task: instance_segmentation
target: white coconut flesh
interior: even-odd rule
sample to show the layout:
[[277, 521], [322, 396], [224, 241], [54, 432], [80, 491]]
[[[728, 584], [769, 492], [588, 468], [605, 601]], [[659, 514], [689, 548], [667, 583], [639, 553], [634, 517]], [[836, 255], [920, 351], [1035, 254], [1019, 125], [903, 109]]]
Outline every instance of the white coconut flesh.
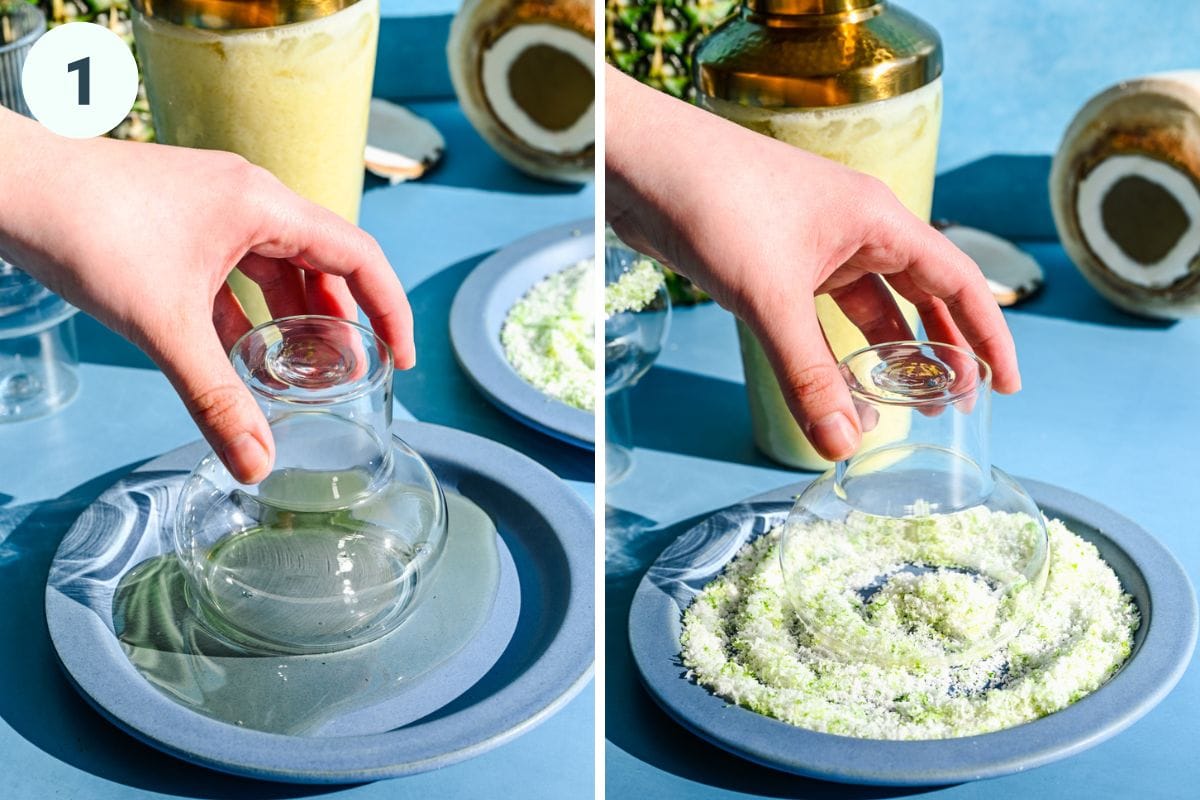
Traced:
[[1104, 266], [1122, 280], [1151, 289], [1164, 289], [1188, 276], [1200, 252], [1200, 192], [1192, 176], [1161, 160], [1142, 155], [1125, 154], [1112, 156], [1100, 162], [1079, 182], [1076, 208], [1080, 229], [1089, 247]]
[[494, 115], [512, 134], [534, 149], [557, 155], [576, 153], [587, 149], [594, 142], [594, 41], [572, 29], [549, 23], [532, 23], [514, 26], [504, 33], [481, 56], [481, 77], [485, 97]]

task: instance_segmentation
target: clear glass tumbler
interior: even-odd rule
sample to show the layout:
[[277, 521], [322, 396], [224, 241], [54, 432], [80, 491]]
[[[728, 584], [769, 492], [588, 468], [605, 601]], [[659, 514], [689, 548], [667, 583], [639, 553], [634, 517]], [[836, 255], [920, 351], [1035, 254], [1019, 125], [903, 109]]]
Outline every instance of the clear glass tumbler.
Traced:
[[67, 404], [76, 394], [79, 387], [77, 346], [73, 318], [77, 310], [22, 271], [0, 258], [0, 422], [14, 422], [50, 414]]
[[394, 629], [415, 609], [444, 549], [447, 526], [446, 498], [430, 468], [416, 452], [391, 434], [393, 360], [389, 347], [361, 325], [332, 317], [302, 316], [271, 321], [249, 331], [232, 349], [231, 361], [269, 420], [277, 451], [273, 472], [257, 486], [237, 484], [213, 452], [206, 456], [185, 482], [175, 524], [176, 549], [185, 571], [188, 603], [209, 628], [243, 646], [267, 652], [298, 653], [328, 652], [366, 643]]
[[[606, 481], [611, 484], [620, 481], [633, 466], [633, 442], [631, 413], [628, 390], [647, 372], [658, 355], [668, 330], [671, 310], [669, 296], [665, 286], [660, 286], [653, 301], [643, 309], [612, 314], [605, 319], [606, 415]], [[612, 230], [607, 229], [605, 245], [605, 285], [613, 284], [638, 263], [648, 259], [620, 241]]]
[[3, 0], [0, 4], [0, 105], [26, 116], [30, 115], [22, 90], [22, 71], [27, 54], [34, 43], [46, 30], [45, 14], [38, 8], [24, 1]]
[[783, 532], [780, 553], [784, 584], [798, 619], [819, 648], [842, 660], [891, 665], [962, 664], [994, 651], [1024, 628], [1040, 600], [1048, 568], [1048, 543], [1043, 517], [1030, 495], [1012, 479], [991, 465], [989, 451], [990, 367], [968, 351], [945, 344], [906, 342], [867, 347], [847, 356], [840, 364], [865, 430], [888, 425], [907, 434], [865, 446], [809, 485], [796, 501]]

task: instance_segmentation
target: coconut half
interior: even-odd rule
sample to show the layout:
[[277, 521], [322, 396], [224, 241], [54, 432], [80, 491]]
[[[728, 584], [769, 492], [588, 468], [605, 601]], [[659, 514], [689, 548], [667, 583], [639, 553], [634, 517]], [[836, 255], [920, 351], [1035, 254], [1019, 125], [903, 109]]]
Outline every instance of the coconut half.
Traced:
[[1050, 180], [1051, 205], [1060, 239], [1077, 267], [1099, 292], [1121, 308], [1141, 315], [1169, 318], [1200, 314], [1200, 70], [1154, 75], [1121, 83], [1092, 98], [1073, 120], [1054, 159]]
[[371, 99], [367, 141], [365, 152], [365, 163], [368, 171], [394, 184], [419, 178], [439, 161], [445, 149], [445, 139], [432, 123], [402, 106], [380, 99]]
[[452, 24], [447, 50], [451, 77], [462, 109], [476, 130], [502, 157], [521, 170], [537, 177], [566, 182], [584, 182], [593, 177], [595, 148], [595, 67], [594, 6], [590, 0], [466, 0]]
[[982, 230], [952, 223], [939, 223], [935, 226], [957, 247], [972, 259], [980, 268], [996, 301], [1001, 306], [1011, 306], [1035, 294], [1044, 284], [1044, 273], [1037, 261], [1007, 240]]

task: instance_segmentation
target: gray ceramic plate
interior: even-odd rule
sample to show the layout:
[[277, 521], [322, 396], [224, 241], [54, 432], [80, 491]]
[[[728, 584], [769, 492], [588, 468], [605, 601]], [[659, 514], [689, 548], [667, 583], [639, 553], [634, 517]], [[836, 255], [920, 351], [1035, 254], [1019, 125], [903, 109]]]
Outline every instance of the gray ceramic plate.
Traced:
[[[442, 767], [481, 753], [506, 742], [553, 714], [581, 689], [590, 677], [593, 659], [593, 514], [581, 498], [548, 470], [508, 448], [464, 432], [420, 423], [397, 423], [395, 432], [424, 456], [446, 490], [469, 498], [490, 515], [502, 537], [501, 560], [519, 592], [520, 613], [497, 650], [473, 640], [438, 670], [424, 677], [422, 708], [354, 709], [354, 713], [330, 719], [312, 735], [293, 736], [241, 727], [203, 715], [154, 688], [131, 664], [113, 632], [113, 588], [125, 573], [153, 552], [138, 549], [150, 536], [133, 541], [140, 515], [153, 512], [146, 492], [137, 496], [131, 513], [104, 532], [80, 530], [88, 512], [67, 536], [52, 567], [45, 601], [50, 637], [69, 679], [100, 713], [139, 739], [183, 759], [231, 773], [272, 780], [309, 783], [341, 783], [400, 776]], [[195, 465], [205, 450], [199, 443], [155, 459], [132, 476], [168, 473]], [[390, 729], [367, 717], [377, 713], [399, 713], [400, 728]], [[81, 540], [94, 541], [95, 557], [87, 560]], [[498, 598], [505, 595], [503, 565]], [[346, 734], [371, 728], [384, 732]]]
[[511, 307], [542, 279], [595, 254], [593, 220], [589, 218], [546, 229], [522, 239], [498, 251], [479, 264], [466, 278], [455, 295], [450, 312], [450, 337], [457, 360], [475, 386], [495, 405], [521, 422], [550, 435], [580, 447], [594, 448], [594, 415], [545, 395], [519, 376], [509, 365], [500, 342], [500, 330]]
[[[802, 484], [781, 488], [720, 512], [681, 536], [659, 556], [640, 584], [631, 607], [629, 627], [633, 655], [646, 687], [667, 713], [690, 731], [733, 753], [766, 766], [824, 780], [860, 784], [925, 786], [963, 782], [1025, 770], [1075, 754], [1122, 731], [1163, 699], [1181, 677], [1197, 640], [1196, 597], [1182, 568], [1162, 545], [1131, 521], [1080, 495], [1034, 481], [1021, 481], [1048, 515], [1062, 519], [1072, 531], [1095, 544], [1137, 603], [1142, 619], [1131, 657], [1117, 675], [1097, 691], [1061, 711], [1030, 723], [984, 735], [933, 741], [883, 741], [852, 738], [803, 730], [730, 704], [686, 678], [679, 659], [681, 614], [698, 591], [721, 571], [745, 541], [783, 521]], [[755, 524], [744, 524], [751, 514]]]

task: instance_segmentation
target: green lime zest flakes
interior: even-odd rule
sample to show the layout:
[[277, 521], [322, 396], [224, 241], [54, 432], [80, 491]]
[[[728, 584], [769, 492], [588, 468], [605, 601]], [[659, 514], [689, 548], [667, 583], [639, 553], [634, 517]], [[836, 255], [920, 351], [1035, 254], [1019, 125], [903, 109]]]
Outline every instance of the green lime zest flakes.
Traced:
[[[785, 555], [785, 571], [794, 577], [790, 589], [803, 617], [816, 625], [824, 640], [841, 643], [847, 651], [894, 663], [911, 665], [992, 652], [990, 642], [1007, 640], [1030, 614], [1038, 593], [1022, 571], [1044, 541], [1041, 528], [1032, 516], [1012, 513], [991, 513], [981, 507], [947, 515], [894, 518], [854, 512], [843, 522], [813, 521], [793, 528]], [[913, 506], [921, 514], [921, 503]]]
[[639, 259], [614, 282], [605, 287], [605, 317], [609, 318], [620, 313], [641, 311], [653, 302], [665, 281], [662, 272], [648, 259]]
[[[1050, 560], [1044, 593], [1026, 627], [999, 650], [957, 667], [929, 663], [893, 665], [835, 660], [816, 645], [784, 600], [784, 578], [779, 559], [780, 527], [748, 542], [717, 578], [704, 588], [684, 614], [680, 654], [691, 678], [731, 703], [806, 729], [870, 739], [913, 740], [961, 737], [1004, 729], [1054, 713], [1094, 691], [1114, 675], [1132, 652], [1133, 636], [1140, 623], [1137, 607], [1094, 547], [1056, 520], [1048, 522]], [[992, 625], [997, 601], [958, 570], [934, 569], [920, 574], [898, 573], [860, 608], [862, 615], [873, 616], [871, 636], [887, 624], [957, 641]], [[983, 513], [973, 515], [968, 529], [960, 521], [921, 530], [924, 548], [958, 547], [951, 539], [980, 536], [977, 541], [989, 541], [987, 528], [1006, 524]], [[845, 594], [845, 583], [814, 588], [808, 599], [825, 610], [830, 599]], [[1012, 543], [1011, 537], [992, 535], [994, 547]], [[979, 558], [1002, 557], [1002, 553], [979, 552]], [[876, 564], [862, 564], [859, 573], [875, 570]]]
[[517, 374], [540, 391], [571, 406], [588, 411], [595, 411], [595, 322], [593, 284], [595, 277], [594, 259], [586, 259], [543, 279], [511, 308], [502, 327], [500, 337], [506, 358]]

